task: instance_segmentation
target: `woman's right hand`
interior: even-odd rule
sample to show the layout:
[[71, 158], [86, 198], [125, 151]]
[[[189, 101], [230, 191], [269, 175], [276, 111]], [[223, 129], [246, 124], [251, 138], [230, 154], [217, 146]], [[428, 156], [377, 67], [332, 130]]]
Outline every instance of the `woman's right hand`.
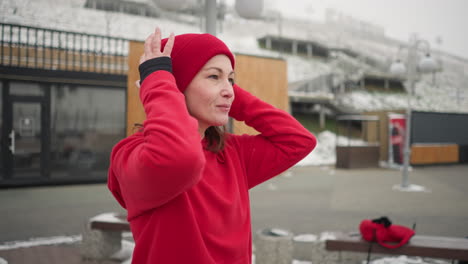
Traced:
[[148, 60], [159, 57], [170, 57], [174, 43], [175, 38], [174, 33], [171, 33], [165, 46], [161, 53], [161, 30], [156, 26], [155, 32], [150, 35], [145, 41], [144, 48], [144, 54], [140, 58], [140, 64]]

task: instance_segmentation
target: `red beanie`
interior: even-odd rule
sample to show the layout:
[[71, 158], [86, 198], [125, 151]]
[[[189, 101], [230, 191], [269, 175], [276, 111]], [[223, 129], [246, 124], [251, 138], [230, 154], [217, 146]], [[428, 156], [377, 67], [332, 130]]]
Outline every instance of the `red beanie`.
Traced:
[[[195, 76], [208, 60], [217, 55], [222, 54], [226, 55], [230, 59], [232, 67], [234, 70], [235, 62], [234, 56], [226, 45], [215, 36], [208, 34], [184, 34], [175, 36], [175, 42], [171, 53], [172, 65], [172, 72], [175, 77], [177, 85], [180, 91], [184, 92], [187, 87]], [[161, 41], [161, 51], [162, 51], [168, 39], [166, 38]]]

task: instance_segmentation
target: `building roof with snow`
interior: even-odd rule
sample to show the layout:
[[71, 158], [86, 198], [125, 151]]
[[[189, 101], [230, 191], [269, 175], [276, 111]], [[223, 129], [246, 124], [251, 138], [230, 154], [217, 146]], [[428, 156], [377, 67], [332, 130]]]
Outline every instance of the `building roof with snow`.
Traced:
[[[288, 80], [292, 85], [300, 83], [316, 83], [332, 75], [331, 89], [343, 83], [356, 82], [369, 75], [375, 78], [392, 78], [388, 72], [390, 64], [398, 57], [405, 57], [408, 43], [386, 37], [383, 29], [378, 27], [352, 28], [337, 21], [308, 21], [285, 17], [280, 20], [269, 18], [257, 20], [250, 20], [239, 17], [232, 7], [228, 7], [218, 25], [219, 36], [235, 53], [284, 58], [288, 63]], [[159, 17], [134, 14], [90, 8], [88, 0], [2, 0], [0, 4], [0, 22], [40, 27], [68, 31], [124, 38], [143, 41], [149, 33], [153, 31], [155, 26], [162, 28], [164, 34], [171, 32], [178, 34], [192, 32], [202, 32], [203, 19], [195, 14], [162, 12]], [[431, 53], [442, 68], [434, 74], [422, 75], [416, 84], [411, 101], [412, 108], [416, 110], [448, 112], [468, 112], [468, 59], [462, 58], [437, 50]], [[408, 102], [406, 93], [395, 91], [391, 92], [370, 91], [356, 86], [337, 98], [340, 104], [358, 111], [369, 111], [399, 109], [406, 108]], [[287, 52], [273, 48], [280, 43], [291, 45], [297, 44], [295, 52]], [[137, 0], [137, 5], [155, 5], [150, 1]], [[307, 51], [309, 43], [312, 50], [308, 57]], [[267, 38], [274, 42], [267, 47]], [[128, 4], [129, 0], [120, 2]], [[314, 56], [318, 54], [325, 56]]]

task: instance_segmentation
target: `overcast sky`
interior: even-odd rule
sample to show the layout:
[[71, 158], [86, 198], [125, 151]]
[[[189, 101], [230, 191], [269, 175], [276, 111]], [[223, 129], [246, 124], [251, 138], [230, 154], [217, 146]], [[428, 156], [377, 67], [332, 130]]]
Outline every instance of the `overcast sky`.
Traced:
[[[411, 33], [417, 33], [420, 37], [429, 41], [435, 48], [444, 50], [448, 52], [468, 59], [468, 0], [264, 0], [265, 8], [269, 9], [276, 8], [286, 13], [323, 21], [326, 8], [333, 8], [353, 17], [385, 27], [386, 35], [392, 37], [402, 40], [407, 41]], [[437, 44], [436, 39], [440, 37], [443, 43]], [[227, 0], [227, 2], [234, 3], [236, 0]]]

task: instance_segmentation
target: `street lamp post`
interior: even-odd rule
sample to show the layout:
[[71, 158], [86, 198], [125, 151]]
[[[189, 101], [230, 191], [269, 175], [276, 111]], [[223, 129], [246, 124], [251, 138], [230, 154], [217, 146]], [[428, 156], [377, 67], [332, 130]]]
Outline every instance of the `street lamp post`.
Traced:
[[[430, 45], [428, 41], [421, 39], [415, 39], [409, 43], [407, 59], [406, 61], [407, 69], [403, 63], [399, 60], [392, 64], [389, 71], [393, 74], [401, 77], [406, 75], [407, 85], [407, 99], [406, 120], [403, 156], [404, 154], [402, 173], [402, 182], [400, 187], [406, 190], [409, 186], [409, 165], [411, 150], [410, 146], [411, 124], [411, 97], [415, 90], [415, 85], [418, 78], [418, 74], [434, 72], [438, 67], [436, 62], [430, 56]], [[425, 45], [425, 50], [426, 56], [418, 62], [418, 54], [422, 45]]]
[[205, 0], [205, 32], [210, 34], [216, 36], [217, 20], [216, 0]]
[[[242, 17], [250, 19], [255, 19], [260, 18], [263, 8], [263, 0], [236, 0], [235, 7], [238, 14]], [[215, 36], [216, 36], [217, 13], [217, 9], [216, 0], [204, 0], [204, 8], [205, 26], [204, 31]], [[165, 10], [176, 11], [190, 4], [193, 1], [187, 0], [154, 0], [156, 5]]]

